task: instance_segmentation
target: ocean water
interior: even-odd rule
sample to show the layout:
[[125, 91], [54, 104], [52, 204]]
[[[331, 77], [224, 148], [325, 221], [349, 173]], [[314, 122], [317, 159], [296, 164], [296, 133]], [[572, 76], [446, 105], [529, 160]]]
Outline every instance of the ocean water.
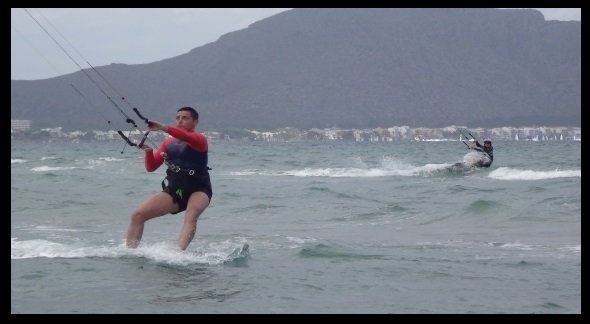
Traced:
[[164, 168], [148, 174], [144, 169], [142, 152], [129, 147], [121, 154], [122, 142], [70, 144], [11, 142], [11, 313], [132, 313], [191, 314], [268, 313], [288, 314], [307, 313], [482, 314], [581, 313], [581, 142], [534, 142], [510, 141], [494, 143], [495, 160], [491, 168], [451, 173], [446, 168], [469, 157], [462, 142], [359, 143], [343, 142], [269, 143], [236, 142], [211, 142], [209, 155], [214, 195], [211, 204], [198, 221], [197, 234], [187, 251], [179, 252], [174, 248], [184, 214], [168, 215], [147, 222], [139, 249], [127, 249], [124, 244], [130, 213], [150, 195], [160, 191]]

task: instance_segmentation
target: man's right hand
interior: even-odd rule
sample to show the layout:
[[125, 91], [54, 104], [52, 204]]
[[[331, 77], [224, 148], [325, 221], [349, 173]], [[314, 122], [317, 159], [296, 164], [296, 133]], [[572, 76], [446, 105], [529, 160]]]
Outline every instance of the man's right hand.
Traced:
[[153, 149], [151, 147], [144, 143], [145, 144], [142, 144], [138, 147], [141, 149], [142, 149], [147, 152], [149, 151], [153, 151]]
[[149, 123], [148, 121], [148, 129], [152, 130], [153, 131], [162, 131], [166, 132], [167, 128], [166, 126], [158, 122], [154, 121], [150, 121]]

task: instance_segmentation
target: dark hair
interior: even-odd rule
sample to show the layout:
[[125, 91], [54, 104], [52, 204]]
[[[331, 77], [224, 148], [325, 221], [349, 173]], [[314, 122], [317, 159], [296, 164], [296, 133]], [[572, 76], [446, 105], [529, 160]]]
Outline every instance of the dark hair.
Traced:
[[199, 116], [197, 111], [193, 108], [188, 106], [177, 109], [177, 112], [182, 111], [186, 111], [190, 112], [192, 117], [194, 120], [198, 120]]

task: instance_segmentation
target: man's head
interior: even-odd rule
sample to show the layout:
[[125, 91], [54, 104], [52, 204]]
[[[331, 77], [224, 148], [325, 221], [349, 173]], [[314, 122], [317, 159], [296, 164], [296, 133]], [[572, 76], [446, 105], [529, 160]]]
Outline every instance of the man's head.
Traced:
[[185, 107], [180, 108], [176, 111], [178, 112], [182, 111], [186, 111], [190, 112], [191, 115], [194, 120], [198, 120], [198, 113], [194, 108], [187, 106]]
[[190, 107], [183, 107], [178, 109], [176, 115], [176, 126], [185, 130], [190, 131], [194, 130], [198, 123], [198, 112], [194, 108]]

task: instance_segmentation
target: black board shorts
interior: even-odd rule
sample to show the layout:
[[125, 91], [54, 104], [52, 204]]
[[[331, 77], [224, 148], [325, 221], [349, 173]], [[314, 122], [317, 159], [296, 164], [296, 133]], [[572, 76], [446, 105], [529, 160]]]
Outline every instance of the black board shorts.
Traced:
[[[192, 175], [175, 173], [167, 169], [167, 176], [162, 183], [163, 191], [171, 195], [173, 202], [179, 204], [179, 210], [171, 214], [176, 214], [186, 210], [189, 198], [195, 192], [202, 192], [206, 194], [210, 201], [212, 197], [212, 188], [208, 172]], [[168, 185], [163, 185], [166, 180], [168, 181]]]

